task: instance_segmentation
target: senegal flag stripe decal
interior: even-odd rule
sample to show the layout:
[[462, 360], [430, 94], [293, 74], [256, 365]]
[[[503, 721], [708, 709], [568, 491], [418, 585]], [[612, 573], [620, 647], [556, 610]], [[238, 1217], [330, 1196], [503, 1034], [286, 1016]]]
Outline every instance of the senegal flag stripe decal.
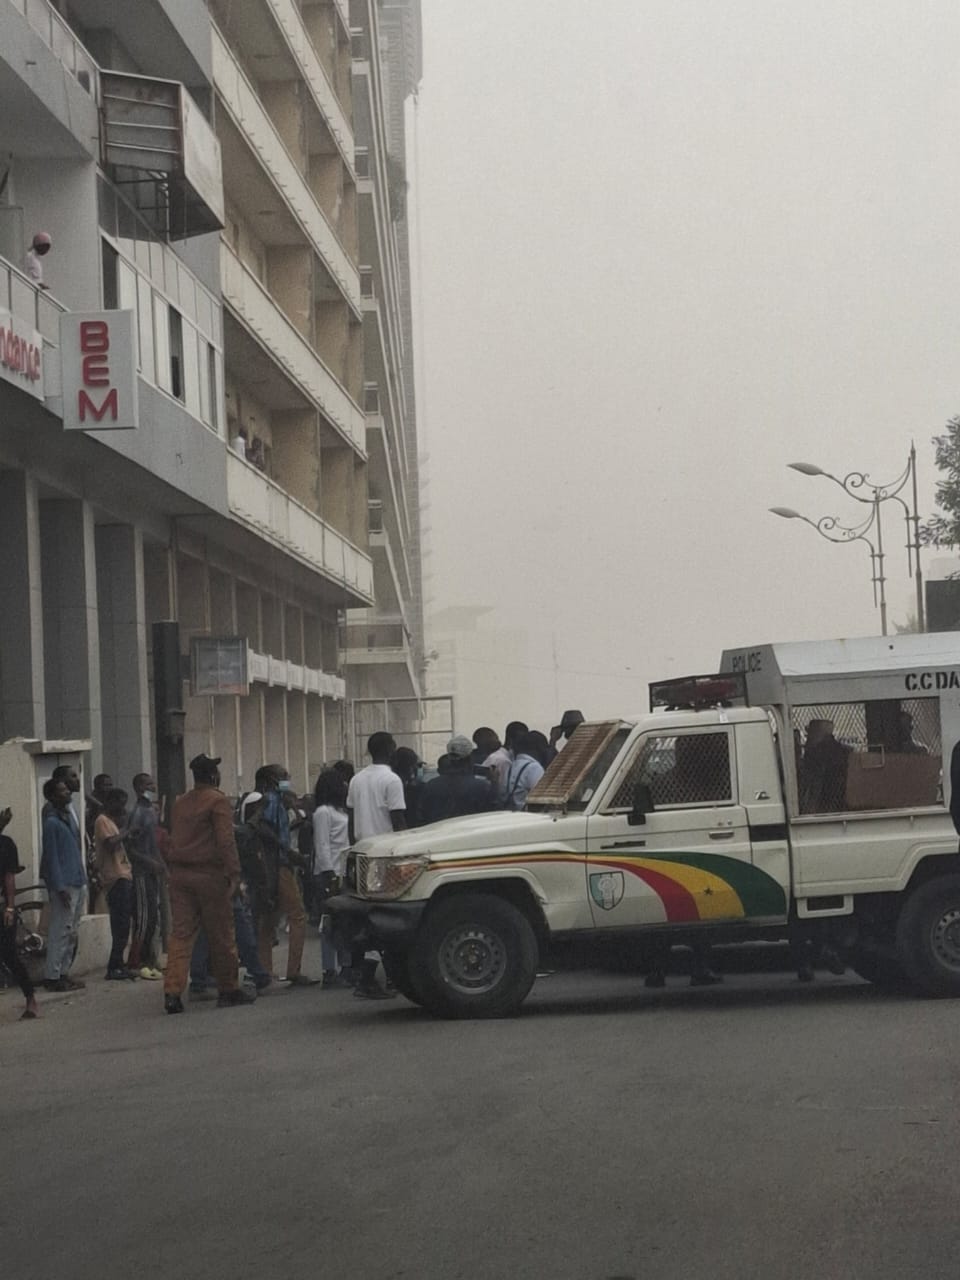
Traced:
[[664, 857], [666, 861], [709, 872], [728, 884], [740, 898], [744, 913], [749, 918], [776, 917], [786, 915], [786, 900], [783, 887], [769, 874], [752, 864], [726, 855], [701, 852], [671, 852]]
[[575, 863], [592, 867], [611, 867], [641, 879], [662, 900], [667, 920], [672, 923], [708, 920], [783, 917], [787, 911], [784, 889], [774, 878], [750, 863], [723, 854], [671, 851], [659, 857], [638, 850], [637, 855], [627, 851], [612, 856], [596, 853], [584, 855], [559, 850], [487, 855], [434, 864], [437, 871], [457, 869], [502, 868], [516, 865], [546, 863]]

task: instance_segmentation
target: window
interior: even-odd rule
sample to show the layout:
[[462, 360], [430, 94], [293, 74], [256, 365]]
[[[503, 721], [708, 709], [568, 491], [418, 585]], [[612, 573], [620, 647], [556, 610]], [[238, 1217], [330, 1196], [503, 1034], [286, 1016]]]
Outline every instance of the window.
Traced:
[[118, 255], [115, 249], [106, 241], [102, 239], [101, 244], [102, 268], [102, 286], [103, 306], [104, 310], [116, 310], [119, 306], [118, 268]]
[[152, 291], [147, 281], [142, 276], [137, 279], [139, 354], [140, 368], [145, 378], [152, 382], [156, 376], [154, 360], [154, 335], [152, 305]]
[[171, 392], [170, 376], [171, 372], [168, 307], [161, 295], [153, 292], [154, 328], [157, 385], [166, 392]]
[[209, 408], [206, 419], [215, 430], [219, 431], [219, 403], [217, 353], [213, 345], [208, 343], [206, 347], [207, 358], [206, 383], [208, 388]]
[[184, 369], [183, 328], [181, 315], [171, 306], [168, 313], [169, 336], [170, 378], [170, 388], [172, 395], [179, 399], [184, 401]]
[[938, 698], [909, 699], [881, 699], [862, 702], [807, 705], [793, 708], [792, 723], [799, 809], [801, 814], [822, 814], [933, 806], [941, 803], [942, 749]]
[[633, 806], [638, 786], [644, 785], [649, 788], [655, 809], [731, 803], [733, 798], [728, 730], [719, 729], [711, 732], [670, 735], [653, 735], [645, 738], [617, 787], [609, 810], [630, 810]]

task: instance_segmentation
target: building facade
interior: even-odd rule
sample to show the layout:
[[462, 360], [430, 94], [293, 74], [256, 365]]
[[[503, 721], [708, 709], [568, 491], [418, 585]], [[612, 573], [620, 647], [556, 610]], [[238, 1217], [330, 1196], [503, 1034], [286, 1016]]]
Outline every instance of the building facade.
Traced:
[[[0, 631], [0, 738], [90, 739], [89, 772], [107, 771], [120, 783], [156, 763], [158, 735], [181, 736], [186, 759], [201, 750], [221, 756], [225, 790], [240, 792], [263, 760], [285, 762], [298, 788], [309, 786], [321, 764], [342, 754], [347, 740], [345, 618], [401, 614], [385, 568], [384, 533], [368, 534], [370, 495], [387, 491], [386, 432], [370, 383], [385, 398], [387, 377], [371, 378], [371, 293], [360, 237], [370, 196], [355, 133], [356, 48], [370, 34], [354, 29], [346, 0], [142, 0], [127, 6], [100, 0], [0, 0], [0, 569], [7, 621]], [[61, 314], [130, 311], [140, 424], [134, 430], [63, 429], [68, 350], [61, 350]], [[181, 715], [157, 723], [152, 623], [179, 623]], [[208, 695], [196, 667], [218, 662], [215, 638], [242, 639], [249, 690]], [[52, 236], [41, 288], [26, 257], [34, 233]], [[403, 478], [415, 486], [415, 427], [397, 415], [413, 463]], [[390, 529], [398, 518], [391, 493], [372, 507]], [[19, 367], [34, 344], [41, 351], [39, 378]], [[391, 357], [391, 370], [408, 373], [409, 348]], [[412, 569], [403, 600], [418, 599]], [[407, 554], [417, 527], [404, 517]]]
[[369, 732], [389, 727], [399, 740], [414, 746], [428, 714], [423, 706], [423, 615], [418, 450], [414, 378], [410, 226], [407, 202], [407, 108], [422, 79], [422, 49], [419, 0], [350, 0], [353, 35], [353, 87], [361, 291], [364, 333], [364, 403], [367, 425], [370, 550], [374, 569], [375, 605], [349, 609], [340, 637], [351, 717], [348, 748], [359, 759]]

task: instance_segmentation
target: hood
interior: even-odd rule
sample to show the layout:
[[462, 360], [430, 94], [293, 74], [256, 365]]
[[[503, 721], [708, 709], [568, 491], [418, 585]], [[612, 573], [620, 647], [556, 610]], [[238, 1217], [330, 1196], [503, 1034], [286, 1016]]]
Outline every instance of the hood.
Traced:
[[555, 817], [545, 813], [503, 811], [450, 819], [426, 826], [369, 838], [356, 843], [352, 849], [361, 854], [408, 856], [487, 851], [524, 844], [555, 840]]

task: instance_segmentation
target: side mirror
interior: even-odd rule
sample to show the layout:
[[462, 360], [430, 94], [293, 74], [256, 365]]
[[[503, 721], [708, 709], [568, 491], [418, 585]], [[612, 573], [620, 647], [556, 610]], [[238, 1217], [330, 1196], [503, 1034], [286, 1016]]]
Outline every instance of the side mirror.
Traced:
[[634, 793], [633, 804], [628, 820], [628, 825], [645, 825], [648, 813], [654, 810], [653, 800], [649, 786], [641, 783], [637, 785]]

